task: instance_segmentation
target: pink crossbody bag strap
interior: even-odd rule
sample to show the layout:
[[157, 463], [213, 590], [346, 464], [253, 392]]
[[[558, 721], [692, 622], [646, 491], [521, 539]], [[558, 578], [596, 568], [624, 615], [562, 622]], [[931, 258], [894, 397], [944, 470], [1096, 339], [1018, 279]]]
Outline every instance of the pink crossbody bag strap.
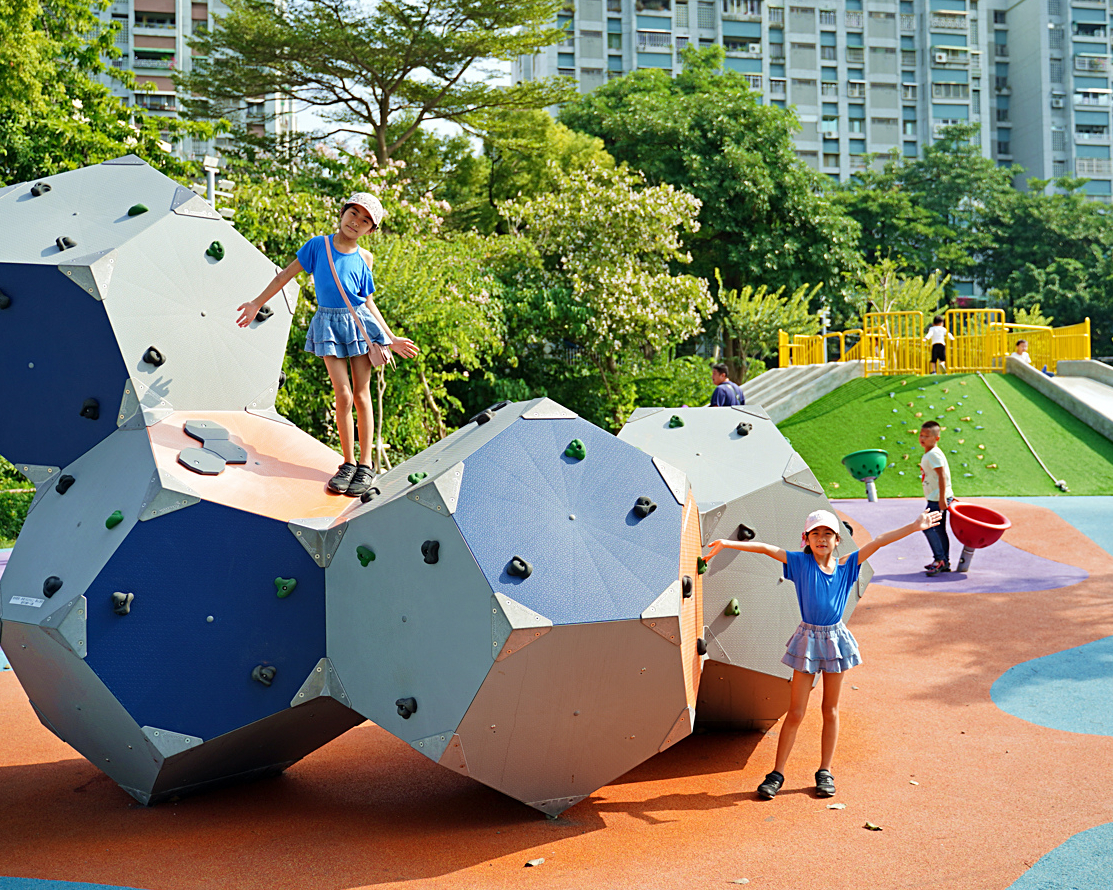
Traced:
[[373, 366], [378, 367], [389, 363], [393, 364], [393, 355], [389, 349], [371, 339], [347, 295], [337, 273], [332, 254], [330, 239], [326, 234], [324, 239], [329, 266], [338, 290], [344, 302], [356, 323], [368, 346], [368, 354]]

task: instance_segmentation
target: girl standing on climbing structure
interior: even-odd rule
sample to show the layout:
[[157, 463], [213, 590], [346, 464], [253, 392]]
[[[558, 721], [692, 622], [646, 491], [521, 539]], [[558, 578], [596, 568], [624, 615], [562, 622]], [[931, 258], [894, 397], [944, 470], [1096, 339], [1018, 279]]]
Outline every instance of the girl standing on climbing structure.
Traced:
[[815, 779], [817, 796], [830, 798], [836, 791], [830, 770], [839, 731], [838, 705], [844, 672], [861, 663], [857, 642], [841, 620], [850, 591], [858, 579], [861, 564], [881, 547], [938, 524], [941, 513], [924, 511], [916, 521], [872, 539], [853, 555], [839, 559], [835, 553], [840, 540], [838, 519], [829, 511], [819, 510], [808, 515], [801, 541], [803, 552], [791, 552], [763, 542], [718, 540], [711, 542], [708, 561], [725, 549], [764, 554], [785, 564], [784, 577], [794, 583], [803, 620], [789, 642], [782, 662], [793, 668], [789, 708], [779, 735], [774, 770], [766, 776], [757, 793], [762, 799], [773, 799], [785, 781], [784, 771], [807, 707], [815, 673], [823, 673], [821, 761]]
[[368, 491], [374, 480], [373, 470], [366, 462], [355, 463], [352, 411], [354, 401], [362, 462], [371, 453], [373, 437], [373, 414], [370, 380], [373, 369], [392, 360], [392, 352], [409, 359], [419, 352], [411, 340], [393, 335], [373, 300], [372, 255], [358, 246], [358, 239], [377, 230], [386, 212], [375, 196], [359, 192], [351, 196], [342, 207], [337, 230], [333, 235], [312, 237], [297, 253], [295, 260], [279, 273], [255, 300], [239, 306], [237, 323], [244, 328], [254, 320], [261, 307], [301, 271], [312, 273], [319, 308], [310, 322], [304, 349], [323, 358], [335, 393], [336, 419], [344, 460], [327, 485], [330, 491], [356, 497]]

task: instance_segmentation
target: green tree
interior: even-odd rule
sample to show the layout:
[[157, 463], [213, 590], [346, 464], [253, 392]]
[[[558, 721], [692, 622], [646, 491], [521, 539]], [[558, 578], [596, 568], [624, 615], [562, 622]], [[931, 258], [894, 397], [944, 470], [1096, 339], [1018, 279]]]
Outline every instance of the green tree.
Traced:
[[564, 107], [560, 119], [573, 129], [599, 137], [615, 159], [642, 171], [651, 184], [667, 184], [696, 196], [701, 201], [700, 228], [685, 240], [694, 258], [692, 272], [711, 280], [715, 269], [722, 269], [728, 287], [737, 288], [747, 283], [794, 289], [803, 283], [823, 281], [841, 287], [843, 273], [856, 265], [857, 226], [830, 201], [825, 179], [798, 160], [792, 138], [799, 127], [794, 113], [760, 103], [741, 73], [723, 70], [723, 47], [715, 46], [703, 50], [685, 49], [683, 70], [674, 79], [660, 69], [640, 69], [610, 82]]
[[553, 192], [504, 203], [501, 210], [537, 253], [538, 262], [530, 265], [527, 250], [519, 277], [524, 285], [512, 310], [526, 347], [540, 350], [568, 344], [580, 363], [591, 366], [601, 386], [606, 424], [618, 429], [634, 404], [636, 389], [622, 367], [625, 355], [654, 356], [698, 332], [714, 306], [705, 280], [671, 271], [670, 266], [691, 261], [680, 243], [683, 234], [698, 230], [699, 200], [668, 185], [646, 186], [640, 174], [595, 165], [566, 174], [555, 172]]
[[810, 301], [819, 293], [820, 286], [800, 285], [789, 293], [784, 285], [772, 291], [764, 284], [754, 287], [747, 285], [740, 289], [727, 289], [717, 274], [723, 333], [728, 341], [733, 341], [733, 347], [727, 350], [732, 357], [728, 364], [733, 379], [740, 382], [751, 376], [748, 372], [753, 359], [764, 359], [776, 353], [781, 329], [791, 336], [797, 334], [813, 335], [820, 329], [818, 319], [809, 310]]
[[[571, 86], [558, 78], [503, 87], [490, 84], [489, 60], [511, 60], [565, 39], [565, 33], [551, 25], [562, 0], [399, 0], [371, 5], [358, 0], [299, 0], [277, 5], [269, 0], [230, 0], [228, 14], [219, 18], [213, 29], [193, 39], [192, 45], [213, 63], [178, 79], [180, 92], [196, 97], [187, 104], [192, 115], [206, 119], [221, 118], [245, 96], [284, 93], [315, 109], [334, 127], [333, 131], [368, 134], [377, 160], [384, 164], [427, 122], [442, 120], [468, 125], [480, 114], [496, 108], [526, 109], [543, 107], [568, 98]], [[404, 129], [390, 129], [398, 120], [407, 122]]]
[[121, 54], [115, 43], [116, 27], [102, 25], [96, 13], [109, 5], [103, 0], [0, 0], [0, 184], [30, 180], [130, 153], [136, 154], [169, 175], [189, 176], [193, 166], [165, 149], [184, 134], [206, 137], [214, 132], [211, 126], [146, 115], [140, 108], [130, 108], [95, 77], [105, 74], [134, 89], [134, 77], [107, 64], [105, 60]]
[[854, 278], [848, 301], [853, 308], [859, 321], [868, 312], [887, 312], [920, 311], [930, 318], [944, 300], [945, 289], [949, 282], [949, 276], [940, 280], [938, 273], [934, 272], [928, 276], [906, 276], [902, 271], [902, 265], [889, 257], [877, 263], [863, 267]]

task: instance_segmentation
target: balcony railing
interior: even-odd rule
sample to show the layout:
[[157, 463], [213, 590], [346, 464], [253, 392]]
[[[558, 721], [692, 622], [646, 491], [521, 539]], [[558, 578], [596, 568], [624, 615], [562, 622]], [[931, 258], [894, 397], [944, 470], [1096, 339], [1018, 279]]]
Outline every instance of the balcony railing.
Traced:
[[672, 52], [672, 35], [668, 32], [653, 32], [639, 31], [636, 36], [638, 51], [661, 52]]
[[1008, 46], [1005, 44], [991, 43], [990, 46], [992, 55], [997, 58], [1007, 58], [1009, 55]]
[[1097, 132], [1075, 133], [1075, 141], [1080, 143], [1101, 144], [1108, 144], [1110, 141], [1110, 136], [1108, 130], [1104, 132]]
[[1089, 107], [1109, 107], [1111, 103], [1111, 98], [1109, 94], [1091, 94], [1075, 93], [1073, 101], [1076, 106]]
[[821, 82], [821, 96], [836, 98], [838, 97], [838, 82]]
[[930, 18], [930, 27], [934, 30], [944, 30], [961, 31], [965, 32], [968, 28], [968, 23], [966, 15], [943, 15], [933, 14]]
[[1108, 57], [1098, 56], [1074, 56], [1074, 70], [1082, 72], [1097, 72], [1106, 73], [1109, 69], [1109, 61]]
[[846, 60], [848, 64], [863, 64], [865, 60], [865, 51], [863, 47], [847, 47], [845, 51], [846, 53]]
[[856, 81], [848, 81], [847, 86], [847, 91], [846, 95], [851, 98], [865, 98], [866, 86], [864, 82]]
[[137, 69], [163, 69], [172, 70], [175, 66], [173, 57], [161, 58], [141, 58], [136, 55], [133, 59], [133, 67]]
[[857, 28], [859, 29], [863, 27], [863, 15], [862, 11], [846, 11], [845, 16], [845, 23], [847, 28]]
[[768, 17], [768, 22], [770, 27], [776, 27], [783, 28], [784, 20], [784, 11], [783, 7], [767, 7]]
[[915, 16], [912, 14], [902, 14], [900, 16], [900, 27], [901, 31], [915, 31]]
[[1110, 159], [1090, 158], [1077, 158], [1075, 164], [1075, 173], [1079, 176], [1110, 176], [1113, 172], [1113, 163]]

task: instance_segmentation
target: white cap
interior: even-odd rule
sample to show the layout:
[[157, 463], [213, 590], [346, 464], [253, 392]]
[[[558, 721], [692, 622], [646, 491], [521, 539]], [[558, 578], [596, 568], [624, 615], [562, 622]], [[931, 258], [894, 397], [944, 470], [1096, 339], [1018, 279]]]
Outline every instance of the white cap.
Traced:
[[805, 522], [804, 535], [819, 527], [826, 527], [838, 534], [841, 527], [839, 521], [835, 515], [829, 511], [825, 510], [818, 510], [809, 514]]
[[350, 205], [357, 205], [366, 211], [369, 215], [374, 223], [377, 229], [385, 215], [385, 211], [380, 201], [373, 195], [369, 193], [355, 193], [344, 202], [345, 206]]

